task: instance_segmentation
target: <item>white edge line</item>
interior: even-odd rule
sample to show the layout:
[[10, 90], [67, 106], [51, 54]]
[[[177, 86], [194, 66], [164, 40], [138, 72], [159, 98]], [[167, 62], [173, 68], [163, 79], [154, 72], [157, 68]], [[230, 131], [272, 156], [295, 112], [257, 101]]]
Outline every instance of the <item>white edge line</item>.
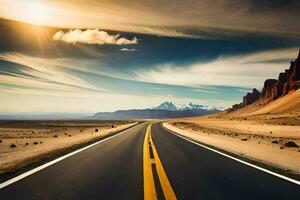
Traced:
[[160, 123], [161, 127], [165, 130], [172, 133], [178, 137], [179, 137], [185, 140], [202, 147], [206, 149], [214, 152], [231, 159], [246, 165], [264, 172], [277, 177], [285, 180], [300, 186], [300, 181], [293, 179], [288, 177], [269, 170], [258, 166], [242, 160], [224, 153], [209, 147], [202, 144], [196, 142], [180, 134], [168, 129], [169, 128], [164, 127], [163, 123]]
[[104, 139], [94, 143], [87, 146], [74, 151], [70, 153], [60, 157], [42, 165], [35, 168], [17, 176], [6, 181], [1, 183], [0, 185], [0, 189], [2, 189], [22, 179], [35, 173], [52, 165], [69, 157], [78, 153], [94, 146], [105, 141], [113, 138], [120, 135], [125, 133], [135, 127], [136, 127], [137, 123], [136, 125], [113, 135]]

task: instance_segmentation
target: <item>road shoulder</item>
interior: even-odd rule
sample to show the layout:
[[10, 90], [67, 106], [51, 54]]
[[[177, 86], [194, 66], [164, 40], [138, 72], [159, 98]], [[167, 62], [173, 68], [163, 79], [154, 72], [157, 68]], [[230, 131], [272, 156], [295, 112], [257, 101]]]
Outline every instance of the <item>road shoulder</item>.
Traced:
[[[262, 149], [260, 149], [255, 146], [249, 146], [245, 147], [241, 146], [237, 146], [233, 141], [224, 140], [225, 136], [221, 137], [216, 137], [211, 134], [209, 135], [197, 132], [192, 132], [189, 130], [184, 130], [174, 126], [167, 122], [161, 123], [161, 127], [169, 131], [167, 132], [173, 133], [199, 144], [204, 145], [208, 147], [224, 153], [228, 155], [242, 160], [253, 164], [271, 171], [291, 178], [296, 180], [300, 180], [300, 175], [297, 170], [292, 170], [282, 166], [282, 165], [271, 163], [263, 159], [264, 156], [269, 156], [266, 154], [261, 154]], [[252, 153], [254, 152], [258, 154], [250, 154], [250, 157], [248, 151], [246, 150], [252, 147], [256, 151], [250, 152]], [[240, 145], [244, 145], [243, 143]], [[245, 152], [245, 154], [242, 153]]]
[[2, 183], [6, 181], [36, 168], [47, 163], [64, 156], [93, 144], [109, 138], [125, 131], [136, 126], [137, 125], [141, 123], [139, 122], [137, 123], [133, 123], [128, 125], [111, 131], [107, 131], [107, 133], [105, 134], [100, 135], [96, 137], [88, 138], [90, 139], [80, 141], [70, 145], [56, 149], [31, 157], [25, 160], [17, 166], [0, 174], [0, 183]]

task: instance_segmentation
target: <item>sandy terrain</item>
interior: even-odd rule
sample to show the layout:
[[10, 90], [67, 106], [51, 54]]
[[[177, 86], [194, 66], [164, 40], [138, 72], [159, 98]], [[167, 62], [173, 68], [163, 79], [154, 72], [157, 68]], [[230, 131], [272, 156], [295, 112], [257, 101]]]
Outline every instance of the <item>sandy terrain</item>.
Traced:
[[261, 115], [271, 114], [278, 115], [283, 115], [283, 114], [287, 115], [296, 116], [300, 114], [300, 89], [299, 89], [295, 91], [292, 91], [288, 94], [273, 101], [272, 99], [260, 100], [259, 100], [254, 103], [242, 108], [236, 110], [231, 112], [224, 112], [217, 114], [218, 116], [235, 117], [244, 117], [256, 115], [256, 116]]
[[[300, 126], [295, 121], [293, 125], [286, 125], [281, 119], [284, 121], [291, 119], [286, 116], [272, 116], [263, 116], [247, 118], [224, 118], [208, 116], [209, 117], [200, 117], [176, 119], [164, 124], [164, 126], [180, 134], [193, 139], [242, 156], [255, 160], [296, 173], [300, 173], [300, 147], [291, 147], [296, 144], [296, 145], [300, 146]], [[267, 123], [268, 119], [274, 118], [277, 120], [270, 121], [273, 123]], [[261, 119], [266, 119], [266, 121], [259, 120]]]
[[114, 132], [122, 130], [136, 124], [136, 122], [128, 121], [0, 121], [0, 174], [6, 172], [15, 170], [15, 169], [23, 167], [44, 157], [58, 153], [67, 148], [92, 141]]

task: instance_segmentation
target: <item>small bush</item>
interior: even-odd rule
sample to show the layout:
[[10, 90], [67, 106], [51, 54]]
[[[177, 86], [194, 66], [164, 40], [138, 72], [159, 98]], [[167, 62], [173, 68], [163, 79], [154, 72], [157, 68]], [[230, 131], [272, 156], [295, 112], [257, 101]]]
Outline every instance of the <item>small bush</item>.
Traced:
[[2, 140], [0, 140], [0, 143], [2, 143]]
[[18, 147], [14, 144], [11, 144], [10, 146], [11, 148], [15, 148]]
[[29, 145], [29, 143], [24, 144], [27, 145]]
[[299, 147], [295, 142], [291, 141], [288, 142], [283, 145], [286, 147]]
[[68, 137], [71, 137], [71, 135], [68, 135]]
[[54, 138], [57, 138], [58, 136], [59, 135], [54, 135]]
[[98, 129], [96, 127], [95, 132], [98, 132]]
[[112, 125], [112, 129], [113, 128], [116, 126]]
[[39, 143], [35, 141], [35, 142], [32, 143], [35, 145], [37, 145]]

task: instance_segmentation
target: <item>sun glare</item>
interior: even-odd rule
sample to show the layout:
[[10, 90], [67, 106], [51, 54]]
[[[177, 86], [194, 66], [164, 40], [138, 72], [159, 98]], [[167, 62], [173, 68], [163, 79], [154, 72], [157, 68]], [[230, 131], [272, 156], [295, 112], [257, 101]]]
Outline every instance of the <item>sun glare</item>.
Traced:
[[29, 23], [35, 24], [37, 25], [41, 25], [46, 22], [48, 18], [47, 11], [47, 10], [45, 6], [37, 3], [31, 3], [24, 5], [24, 6], [22, 10], [23, 20], [28, 22]]

